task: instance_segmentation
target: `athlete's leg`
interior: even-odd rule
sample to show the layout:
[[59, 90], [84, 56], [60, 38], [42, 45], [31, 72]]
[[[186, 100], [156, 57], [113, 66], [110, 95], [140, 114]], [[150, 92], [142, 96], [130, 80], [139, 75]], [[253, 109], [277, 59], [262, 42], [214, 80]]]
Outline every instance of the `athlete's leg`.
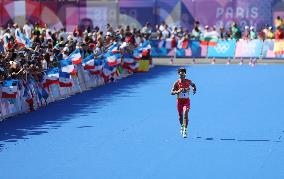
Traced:
[[188, 117], [189, 107], [188, 109], [185, 105], [184, 107], [184, 116], [183, 123], [186, 129], [187, 129], [188, 123]]
[[188, 119], [188, 114], [190, 107], [190, 101], [187, 101], [183, 106], [183, 114], [184, 112], [183, 118], [184, 116], [183, 121], [184, 128], [182, 134], [185, 139], [187, 136]]
[[181, 125], [183, 125], [183, 105], [181, 103], [177, 102], [177, 106], [179, 117], [180, 126]]

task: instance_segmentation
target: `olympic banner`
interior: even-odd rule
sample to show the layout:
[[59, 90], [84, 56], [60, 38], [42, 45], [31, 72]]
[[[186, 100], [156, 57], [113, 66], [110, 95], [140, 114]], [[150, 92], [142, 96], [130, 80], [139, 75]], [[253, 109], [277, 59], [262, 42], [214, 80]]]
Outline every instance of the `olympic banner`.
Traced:
[[263, 45], [262, 54], [263, 58], [284, 58], [284, 40], [272, 40], [268, 39], [270, 40], [265, 40]]
[[150, 41], [152, 49], [151, 50], [151, 55], [154, 57], [167, 57], [168, 55], [168, 51], [166, 47], [165, 48], [166, 41], [154, 40], [152, 40]]
[[218, 40], [217, 45], [215, 46], [208, 46], [208, 57], [217, 57], [224, 58], [228, 57], [233, 58], [235, 54], [236, 45], [236, 41], [234, 40]]
[[200, 41], [194, 40], [189, 42], [189, 47], [191, 48], [192, 52], [192, 57], [198, 58], [202, 57], [206, 57], [207, 55], [208, 50], [207, 46], [202, 45], [201, 46]]
[[166, 48], [162, 48], [152, 47], [151, 52], [152, 56], [155, 57], [167, 57], [168, 55], [168, 50]]
[[187, 57], [192, 57], [192, 51], [190, 47], [186, 49], [181, 48], [177, 48], [176, 53], [176, 57], [182, 57], [180, 58]]
[[282, 58], [284, 55], [284, 40], [275, 40], [274, 43], [273, 53], [274, 53], [276, 58]]
[[[283, 40], [279, 41], [276, 42], [277, 43], [275, 44], [275, 40], [273, 40], [267, 39], [269, 40], [265, 40], [263, 44], [262, 55], [263, 58], [283, 58], [284, 56], [283, 54], [275, 53], [275, 45], [276, 45], [276, 50], [278, 51], [280, 50], [281, 52], [281, 44], [282, 46], [284, 45], [283, 42], [284, 42]], [[282, 49], [283, 51], [283, 48]]]
[[242, 39], [237, 42], [236, 47], [235, 57], [241, 57], [256, 58], [260, 58], [261, 56], [263, 44], [263, 41], [259, 40], [260, 39], [252, 40], [242, 40]]

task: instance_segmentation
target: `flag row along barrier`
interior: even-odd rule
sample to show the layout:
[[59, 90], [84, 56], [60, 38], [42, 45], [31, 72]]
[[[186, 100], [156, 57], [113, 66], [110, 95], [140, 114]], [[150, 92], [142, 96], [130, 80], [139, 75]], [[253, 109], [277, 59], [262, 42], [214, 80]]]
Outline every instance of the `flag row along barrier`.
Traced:
[[120, 53], [116, 52], [117, 48], [117, 45], [110, 47], [109, 50], [96, 59], [93, 54], [92, 54], [82, 60], [80, 51], [75, 50], [68, 58], [60, 61], [60, 67], [51, 68], [46, 71], [41, 81], [37, 82], [31, 77], [25, 80], [17, 80], [15, 79], [5, 80], [0, 87], [1, 96], [0, 97], [0, 121], [6, 118], [38, 109], [38, 108], [46, 106], [52, 102], [70, 97], [70, 96], [108, 83], [113, 82], [131, 75], [136, 72], [147, 72], [152, 67], [151, 50], [151, 46], [146, 44], [134, 49], [133, 53]]
[[[177, 42], [179, 43], [173, 43], [173, 39], [168, 39], [164, 40], [151, 40], [152, 52], [152, 57], [159, 57], [182, 58], [215, 58], [243, 59], [241, 58], [250, 59], [284, 59], [284, 40], [274, 40], [270, 39], [266, 40], [261, 40], [257, 39], [253, 40], [245, 40], [241, 39], [237, 41], [235, 40], [217, 40], [213, 42], [209, 40], [208, 41], [190, 40], [182, 39]], [[216, 61], [211, 63], [217, 62]]]

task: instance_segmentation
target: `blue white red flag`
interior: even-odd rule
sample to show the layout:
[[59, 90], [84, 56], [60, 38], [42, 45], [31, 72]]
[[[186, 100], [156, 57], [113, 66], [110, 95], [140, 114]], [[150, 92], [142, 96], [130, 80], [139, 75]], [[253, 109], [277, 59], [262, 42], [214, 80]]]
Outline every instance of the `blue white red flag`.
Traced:
[[60, 61], [61, 69], [62, 72], [64, 72], [68, 73], [72, 75], [76, 75], [77, 73], [76, 68], [75, 70], [75, 66], [70, 59], [66, 58], [68, 59], [62, 60]]
[[15, 35], [16, 39], [16, 43], [20, 45], [21, 46], [30, 47], [32, 46], [31, 41], [31, 40], [18, 30], [17, 29]]
[[94, 56], [94, 54], [92, 54], [87, 57], [83, 59], [82, 64], [85, 70], [90, 70], [95, 68], [94, 61], [95, 61]]
[[48, 69], [47, 73], [44, 77], [43, 85], [44, 87], [48, 87], [53, 84], [59, 84], [59, 68], [58, 67], [54, 68]]
[[129, 65], [136, 63], [135, 62], [135, 61], [132, 54], [128, 53], [124, 53], [126, 54], [123, 54], [123, 63]]
[[82, 62], [82, 57], [79, 49], [77, 49], [71, 53], [68, 57], [68, 60], [69, 58], [72, 62], [72, 63], [76, 65], [77, 64], [83, 63]]
[[3, 85], [1, 90], [2, 92], [2, 98], [10, 98], [15, 99], [17, 97], [18, 85], [18, 80], [7, 80], [3, 82]]
[[93, 75], [97, 75], [102, 73], [102, 70], [105, 62], [104, 59], [98, 58], [100, 59], [95, 59], [94, 64], [94, 68], [90, 70], [90, 73]]
[[70, 74], [65, 72], [59, 72], [59, 83], [60, 87], [72, 87], [73, 83], [72, 85], [72, 80]]

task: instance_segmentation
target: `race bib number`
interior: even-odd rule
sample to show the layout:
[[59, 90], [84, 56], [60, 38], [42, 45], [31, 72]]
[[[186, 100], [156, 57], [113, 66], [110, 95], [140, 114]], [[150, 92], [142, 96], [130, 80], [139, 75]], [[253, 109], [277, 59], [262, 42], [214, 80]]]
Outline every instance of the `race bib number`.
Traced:
[[183, 92], [179, 94], [179, 98], [189, 98], [189, 93], [187, 92]]

